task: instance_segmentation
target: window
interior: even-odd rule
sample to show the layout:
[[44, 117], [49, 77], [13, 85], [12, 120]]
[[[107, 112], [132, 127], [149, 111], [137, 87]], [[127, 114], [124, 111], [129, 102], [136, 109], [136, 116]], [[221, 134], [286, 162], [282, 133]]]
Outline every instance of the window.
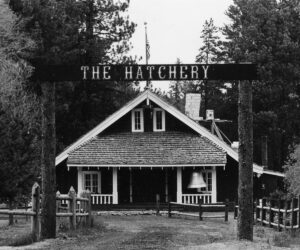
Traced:
[[132, 131], [135, 132], [143, 132], [144, 130], [144, 122], [143, 109], [136, 109], [132, 110]]
[[201, 174], [203, 174], [203, 178], [206, 184], [206, 187], [205, 188], [201, 188], [201, 191], [208, 192], [212, 192], [212, 172], [210, 171], [206, 171]]
[[93, 193], [101, 193], [100, 178], [100, 172], [84, 172], [84, 190], [90, 190], [92, 194]]
[[162, 109], [158, 108], [154, 108], [153, 125], [153, 130], [156, 131], [165, 131], [165, 111]]

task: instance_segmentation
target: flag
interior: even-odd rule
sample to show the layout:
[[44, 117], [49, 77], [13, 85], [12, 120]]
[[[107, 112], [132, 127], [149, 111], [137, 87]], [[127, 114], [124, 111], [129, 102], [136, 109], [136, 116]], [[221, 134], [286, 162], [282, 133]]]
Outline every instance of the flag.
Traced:
[[149, 42], [147, 38], [147, 35], [146, 38], [146, 59], [147, 63], [150, 57], [150, 46]]

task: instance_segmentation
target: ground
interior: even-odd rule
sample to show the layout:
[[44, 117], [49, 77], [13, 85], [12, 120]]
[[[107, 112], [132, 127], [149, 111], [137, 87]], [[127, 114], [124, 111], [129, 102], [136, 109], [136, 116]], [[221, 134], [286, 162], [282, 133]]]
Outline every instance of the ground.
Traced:
[[[23, 233], [30, 230], [30, 225], [29, 221], [21, 220], [14, 226], [9, 227], [0, 223], [0, 245], [0, 249], [39, 249], [44, 250], [55, 249], [64, 250], [71, 249], [76, 250], [87, 249], [89, 250], [100, 249], [106, 250], [119, 249], [188, 249], [192, 250], [197, 249], [234, 249], [300, 249], [300, 243], [299, 239], [287, 240], [288, 235], [283, 233], [279, 234], [273, 229], [259, 227], [255, 227], [254, 242], [240, 242], [236, 240], [236, 222], [230, 215], [229, 222], [224, 222], [223, 219], [205, 219], [201, 222], [194, 218], [181, 218], [177, 217], [169, 219], [165, 216], [145, 215], [117, 216], [109, 215], [95, 216], [94, 225], [93, 229], [79, 229], [76, 231], [69, 231], [59, 230], [57, 239], [48, 240], [21, 247], [7, 247], [11, 239], [18, 237]], [[286, 245], [290, 244], [290, 248], [278, 247], [278, 244]]]

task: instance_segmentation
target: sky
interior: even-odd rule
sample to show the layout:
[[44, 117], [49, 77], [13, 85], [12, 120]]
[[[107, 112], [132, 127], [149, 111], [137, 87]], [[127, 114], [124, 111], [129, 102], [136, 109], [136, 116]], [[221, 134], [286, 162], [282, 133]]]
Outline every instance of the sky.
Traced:
[[[133, 48], [129, 54], [144, 58], [139, 63], [145, 63], [145, 28], [144, 23], [147, 22], [148, 38], [150, 45], [150, 55], [149, 64], [170, 64], [175, 63], [178, 57], [184, 64], [195, 63], [195, 58], [201, 45], [200, 35], [204, 22], [210, 18], [213, 18], [215, 25], [220, 27], [229, 22], [229, 18], [224, 13], [233, 2], [233, 0], [130, 0], [128, 12], [131, 21], [137, 24], [136, 30], [131, 39]], [[166, 90], [169, 84], [168, 82], [154, 82], [153, 86]]]

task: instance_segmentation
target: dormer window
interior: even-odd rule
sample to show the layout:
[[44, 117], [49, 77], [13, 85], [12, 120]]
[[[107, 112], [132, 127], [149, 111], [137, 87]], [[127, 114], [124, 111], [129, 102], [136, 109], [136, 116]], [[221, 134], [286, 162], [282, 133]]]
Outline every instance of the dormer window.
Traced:
[[153, 131], [165, 131], [165, 111], [163, 109], [159, 108], [154, 108], [153, 117]]
[[132, 111], [132, 132], [143, 132], [144, 130], [144, 122], [143, 109], [135, 109], [133, 110]]

